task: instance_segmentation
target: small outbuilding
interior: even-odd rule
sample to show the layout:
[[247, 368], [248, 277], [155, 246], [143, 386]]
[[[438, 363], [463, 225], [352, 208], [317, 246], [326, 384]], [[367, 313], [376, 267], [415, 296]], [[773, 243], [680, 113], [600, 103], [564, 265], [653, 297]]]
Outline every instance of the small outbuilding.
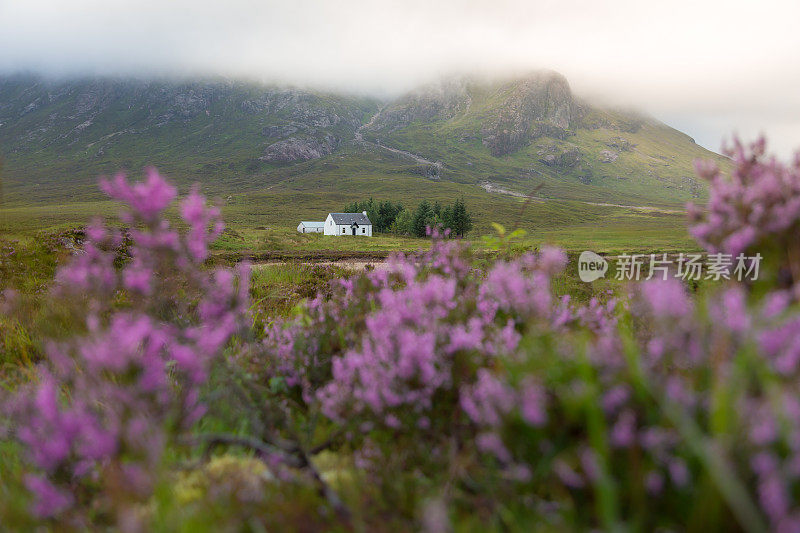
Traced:
[[324, 235], [334, 235], [338, 236], [347, 235], [372, 237], [372, 224], [367, 215], [366, 210], [361, 213], [329, 213], [324, 225]]
[[323, 233], [325, 222], [319, 221], [301, 221], [296, 230], [301, 233]]

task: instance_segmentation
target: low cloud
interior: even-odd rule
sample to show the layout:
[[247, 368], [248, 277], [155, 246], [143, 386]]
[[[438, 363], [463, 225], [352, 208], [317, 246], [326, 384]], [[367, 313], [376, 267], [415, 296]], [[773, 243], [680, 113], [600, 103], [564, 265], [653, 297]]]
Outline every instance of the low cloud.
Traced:
[[636, 106], [694, 135], [698, 141], [715, 150], [734, 128], [747, 137], [765, 131], [783, 156], [800, 143], [800, 33], [796, 29], [800, 6], [796, 1], [675, 1], [671, 2], [555, 0], [424, 0], [367, 0], [217, 1], [0, 0], [0, 72], [30, 70], [55, 75], [98, 74], [214, 74], [328, 87], [333, 89], [393, 95], [444, 74], [455, 72], [501, 73], [547, 67], [565, 73], [577, 93], [616, 105]]

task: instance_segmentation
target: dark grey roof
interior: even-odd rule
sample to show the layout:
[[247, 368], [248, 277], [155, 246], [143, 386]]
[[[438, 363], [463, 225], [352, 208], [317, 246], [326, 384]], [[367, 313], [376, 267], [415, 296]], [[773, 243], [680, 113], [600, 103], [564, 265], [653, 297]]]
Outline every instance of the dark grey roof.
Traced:
[[362, 213], [330, 213], [330, 215], [333, 219], [334, 223], [338, 225], [350, 225], [354, 224], [365, 225], [370, 225], [372, 224], [366, 215]]

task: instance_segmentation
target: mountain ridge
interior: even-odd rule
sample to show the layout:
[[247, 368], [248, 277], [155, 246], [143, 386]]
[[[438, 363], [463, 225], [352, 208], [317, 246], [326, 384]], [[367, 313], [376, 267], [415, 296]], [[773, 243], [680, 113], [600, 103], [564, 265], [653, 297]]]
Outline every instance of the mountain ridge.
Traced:
[[[157, 164], [180, 182], [197, 181], [220, 193], [309, 186], [331, 181], [344, 171], [386, 182], [394, 176], [477, 185], [492, 194], [526, 193], [536, 180], [546, 183], [545, 194], [558, 198], [579, 198], [598, 194], [617, 203], [639, 202], [674, 205], [704, 195], [703, 186], [694, 180], [691, 163], [695, 157], [720, 157], [696, 145], [691, 138], [645, 115], [596, 107], [573, 94], [566, 78], [553, 71], [534, 71], [524, 76], [504, 79], [458, 76], [444, 78], [391, 100], [224, 79], [178, 81], [104, 78], [53, 81], [30, 76], [0, 77], [0, 156], [5, 157], [6, 197], [12, 201], [53, 201], [65, 187], [71, 188], [69, 199], [91, 198], [95, 175], [126, 168], [134, 172], [146, 164]], [[320, 195], [332, 192], [329, 186], [320, 188]]]

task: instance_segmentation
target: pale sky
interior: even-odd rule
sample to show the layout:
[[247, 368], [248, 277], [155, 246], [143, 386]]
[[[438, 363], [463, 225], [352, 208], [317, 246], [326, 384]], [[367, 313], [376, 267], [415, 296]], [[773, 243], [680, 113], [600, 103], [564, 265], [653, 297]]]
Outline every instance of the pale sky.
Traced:
[[773, 149], [786, 158], [800, 143], [800, 0], [659, 0], [395, 0], [218, 0], [0, 0], [0, 73], [22, 70], [60, 75], [107, 74], [212, 74], [327, 87], [334, 89], [392, 95], [447, 73], [487, 73], [549, 68], [565, 74], [577, 94], [599, 101], [641, 109], [692, 135], [700, 143], [715, 150], [736, 130], [746, 139], [764, 131]]

